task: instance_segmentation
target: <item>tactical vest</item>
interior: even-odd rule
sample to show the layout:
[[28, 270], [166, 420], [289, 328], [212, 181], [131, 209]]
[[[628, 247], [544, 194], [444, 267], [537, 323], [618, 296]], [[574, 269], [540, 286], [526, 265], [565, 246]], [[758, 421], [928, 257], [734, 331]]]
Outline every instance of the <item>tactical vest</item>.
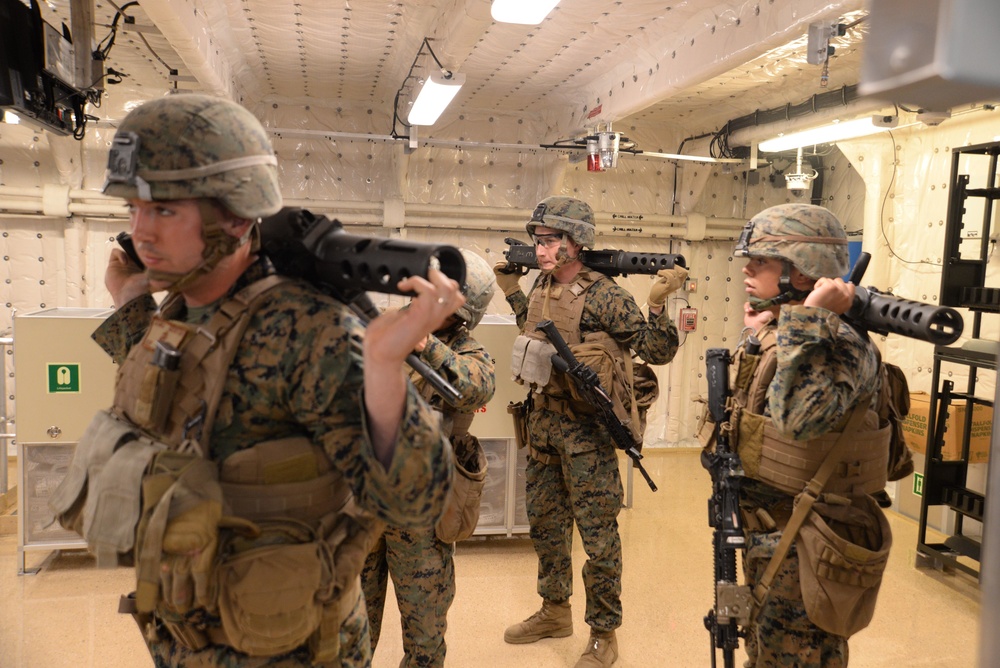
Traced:
[[[735, 372], [732, 391], [732, 411], [729, 427], [746, 476], [761, 481], [792, 495], [798, 494], [812, 478], [839, 437], [841, 432], [832, 432], [808, 441], [796, 440], [780, 433], [764, 413], [767, 390], [776, 372], [776, 327], [771, 323], [758, 333], [761, 346], [758, 354], [747, 354], [745, 347], [739, 348], [734, 359]], [[883, 489], [887, 480], [886, 470], [890, 433], [888, 427], [880, 427], [878, 415], [869, 409], [860, 429], [851, 436], [841, 463], [824, 488], [824, 492], [849, 495], [873, 493]]]
[[[180, 311], [180, 300], [168, 299], [156, 314], [143, 340], [131, 349], [118, 374], [113, 409], [99, 414], [81, 439], [71, 469], [51, 503], [61, 523], [82, 533], [97, 556], [99, 565], [112, 565], [117, 554], [134, 550], [137, 575], [135, 609], [150, 635], [163, 626], [179, 644], [196, 651], [211, 643], [227, 645], [252, 656], [276, 656], [308, 643], [314, 662], [334, 660], [339, 654], [339, 627], [358, 593], [358, 577], [368, 551], [382, 526], [355, 504], [349, 487], [321, 449], [305, 437], [289, 437], [240, 450], [219, 463], [207, 459], [216, 412], [231, 365], [248, 324], [270, 290], [288, 279], [269, 275], [226, 300], [206, 325], [193, 325], [169, 319]], [[180, 607], [173, 605], [171, 590], [189, 570], [194, 584], [193, 598]], [[206, 558], [194, 563], [177, 556], [193, 540]]]
[[646, 365], [640, 365], [645, 390], [643, 398], [637, 399], [634, 394], [635, 380], [639, 375], [635, 372], [630, 348], [602, 331], [583, 334], [580, 328], [587, 292], [600, 281], [610, 279], [598, 272], [584, 268], [567, 284], [556, 283], [551, 276], [545, 276], [531, 293], [523, 334], [516, 338], [512, 360], [514, 381], [530, 386], [536, 394], [533, 398], [534, 406], [563, 414], [573, 419], [595, 413], [595, 408], [580, 395], [572, 379], [561, 373], [552, 374], [551, 356], [555, 350], [543, 333], [536, 330], [537, 323], [551, 320], [578, 361], [588, 366], [597, 373], [602, 387], [613, 397], [617, 417], [632, 433], [635, 442], [641, 445], [643, 439], [645, 410], [652, 402], [658, 392], [655, 375]]

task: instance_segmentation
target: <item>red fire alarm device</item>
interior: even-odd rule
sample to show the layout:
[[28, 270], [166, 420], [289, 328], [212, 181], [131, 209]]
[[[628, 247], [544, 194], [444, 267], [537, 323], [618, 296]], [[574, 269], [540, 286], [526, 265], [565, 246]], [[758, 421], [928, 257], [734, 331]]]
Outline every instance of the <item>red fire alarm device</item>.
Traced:
[[684, 332], [692, 332], [696, 330], [697, 316], [697, 309], [688, 307], [680, 310], [678, 318], [679, 324], [679, 329]]

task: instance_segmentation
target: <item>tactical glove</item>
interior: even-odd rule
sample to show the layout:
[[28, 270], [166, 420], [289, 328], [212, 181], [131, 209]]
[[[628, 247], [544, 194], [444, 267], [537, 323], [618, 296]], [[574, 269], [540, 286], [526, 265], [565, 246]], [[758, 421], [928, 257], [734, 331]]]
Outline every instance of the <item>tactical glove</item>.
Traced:
[[164, 554], [161, 564], [161, 587], [164, 604], [168, 609], [182, 615], [195, 607], [213, 605], [214, 597], [211, 590], [211, 575], [218, 543], [218, 528], [222, 515], [222, 507], [218, 501], [206, 500], [170, 520], [163, 538], [162, 549]]
[[505, 296], [509, 296], [520, 289], [519, 280], [522, 274], [519, 268], [514, 265], [510, 265], [505, 261], [500, 261], [495, 264], [493, 268], [497, 284], [503, 292]]
[[688, 277], [688, 270], [680, 266], [676, 266], [670, 269], [663, 269], [657, 272], [657, 278], [651, 287], [647, 302], [648, 306], [658, 308], [664, 306], [667, 296], [675, 291], [682, 286]]

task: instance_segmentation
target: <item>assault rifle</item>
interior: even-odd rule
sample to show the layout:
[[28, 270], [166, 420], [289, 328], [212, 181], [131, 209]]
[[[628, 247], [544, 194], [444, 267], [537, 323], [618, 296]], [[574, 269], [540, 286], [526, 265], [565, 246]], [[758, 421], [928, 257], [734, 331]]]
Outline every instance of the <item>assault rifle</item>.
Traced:
[[940, 345], [950, 345], [960, 338], [964, 328], [964, 320], [956, 309], [910, 300], [882, 293], [873, 287], [864, 288], [859, 285], [870, 260], [870, 253], [862, 252], [847, 280], [856, 285], [853, 304], [843, 318], [860, 328], [883, 335], [893, 333]]
[[[431, 268], [437, 268], [461, 285], [465, 280], [465, 263], [460, 251], [452, 246], [359, 236], [346, 233], [338, 220], [316, 215], [307, 210], [295, 207], [286, 207], [273, 216], [263, 219], [260, 225], [262, 248], [280, 274], [308, 281], [326, 293], [347, 304], [366, 323], [381, 314], [366, 291], [404, 295], [397, 287], [398, 281], [411, 276], [426, 276]], [[445, 379], [419, 359], [418, 355], [410, 354], [406, 362], [433, 386], [446, 401], [454, 405], [460, 398], [459, 392]]]
[[[657, 253], [629, 252], [618, 250], [591, 250], [581, 250], [580, 260], [586, 266], [610, 277], [628, 274], [656, 274], [659, 270], [672, 268], [676, 265], [686, 267], [685, 259], [682, 255]], [[507, 268], [510, 273], [538, 268], [535, 246], [512, 238], [504, 238], [509, 247], [503, 253], [507, 261]]]
[[559, 371], [568, 375], [589, 403], [597, 409], [599, 417], [608, 430], [617, 447], [623, 450], [633, 461], [653, 492], [657, 491], [657, 487], [641, 464], [642, 454], [630, 431], [614, 413], [614, 403], [607, 391], [601, 385], [598, 375], [593, 369], [577, 360], [564, 339], [550, 319], [537, 324], [536, 329], [543, 332], [557, 351], [551, 357], [552, 364]]
[[[708, 386], [708, 411], [714, 423], [715, 451], [702, 450], [702, 464], [711, 474], [713, 490], [709, 503], [709, 526], [713, 528], [715, 592], [714, 607], [704, 618], [704, 623], [711, 636], [712, 667], [716, 666], [717, 649], [722, 649], [725, 668], [734, 668], [734, 653], [748, 623], [751, 606], [751, 594], [749, 586], [737, 584], [736, 551], [744, 549], [745, 541], [739, 507], [739, 488], [744, 473], [738, 456], [731, 446], [727, 427], [730, 418], [729, 399], [730, 394], [729, 369], [732, 359], [728, 349], [712, 348], [706, 351], [706, 363]], [[747, 353], [754, 354], [753, 345], [759, 350], [759, 341], [750, 336]]]

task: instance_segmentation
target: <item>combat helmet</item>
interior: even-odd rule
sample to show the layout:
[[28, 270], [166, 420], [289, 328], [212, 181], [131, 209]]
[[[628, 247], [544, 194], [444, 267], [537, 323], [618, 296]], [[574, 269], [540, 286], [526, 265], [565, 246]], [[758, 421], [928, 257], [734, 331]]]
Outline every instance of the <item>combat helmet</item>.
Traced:
[[461, 291], [466, 301], [455, 313], [456, 317], [464, 321], [469, 330], [474, 329], [482, 319], [493, 296], [495, 284], [493, 271], [489, 264], [479, 255], [466, 249], [461, 249], [461, 253], [465, 261], [466, 266], [465, 281], [461, 287]]
[[807, 276], [814, 279], [824, 277], [831, 278], [844, 276], [849, 270], [848, 243], [844, 227], [834, 214], [822, 207], [803, 203], [787, 203], [768, 208], [754, 216], [745, 226], [734, 252], [735, 256], [771, 257], [786, 260]]
[[107, 195], [152, 201], [206, 198], [214, 198], [239, 218], [255, 219], [275, 213], [282, 207], [274, 152], [266, 132], [257, 119], [244, 107], [228, 99], [198, 94], [179, 94], [148, 101], [129, 113], [117, 130], [109, 156], [107, 180], [103, 190]]
[[526, 225], [526, 231], [533, 236], [536, 227], [541, 226], [559, 230], [568, 234], [574, 242], [585, 248], [593, 248], [595, 237], [595, 220], [593, 211], [587, 203], [578, 199], [562, 196], [553, 196], [545, 199], [538, 204], [534, 210], [530, 220]]
[[199, 94], [179, 94], [148, 101], [129, 113], [118, 128], [109, 153], [107, 180], [102, 191], [107, 195], [150, 201], [194, 199], [198, 201], [202, 217], [202, 235], [205, 243], [201, 265], [184, 274], [146, 270], [151, 278], [167, 282], [169, 291], [178, 291], [215, 267], [220, 260], [248, 241], [256, 251], [259, 237], [257, 226], [253, 224], [242, 238], [235, 238], [220, 228], [216, 206], [220, 205], [238, 218], [253, 220], [276, 213], [282, 204], [277, 175], [277, 160], [267, 134], [257, 119], [244, 107], [227, 99]]

